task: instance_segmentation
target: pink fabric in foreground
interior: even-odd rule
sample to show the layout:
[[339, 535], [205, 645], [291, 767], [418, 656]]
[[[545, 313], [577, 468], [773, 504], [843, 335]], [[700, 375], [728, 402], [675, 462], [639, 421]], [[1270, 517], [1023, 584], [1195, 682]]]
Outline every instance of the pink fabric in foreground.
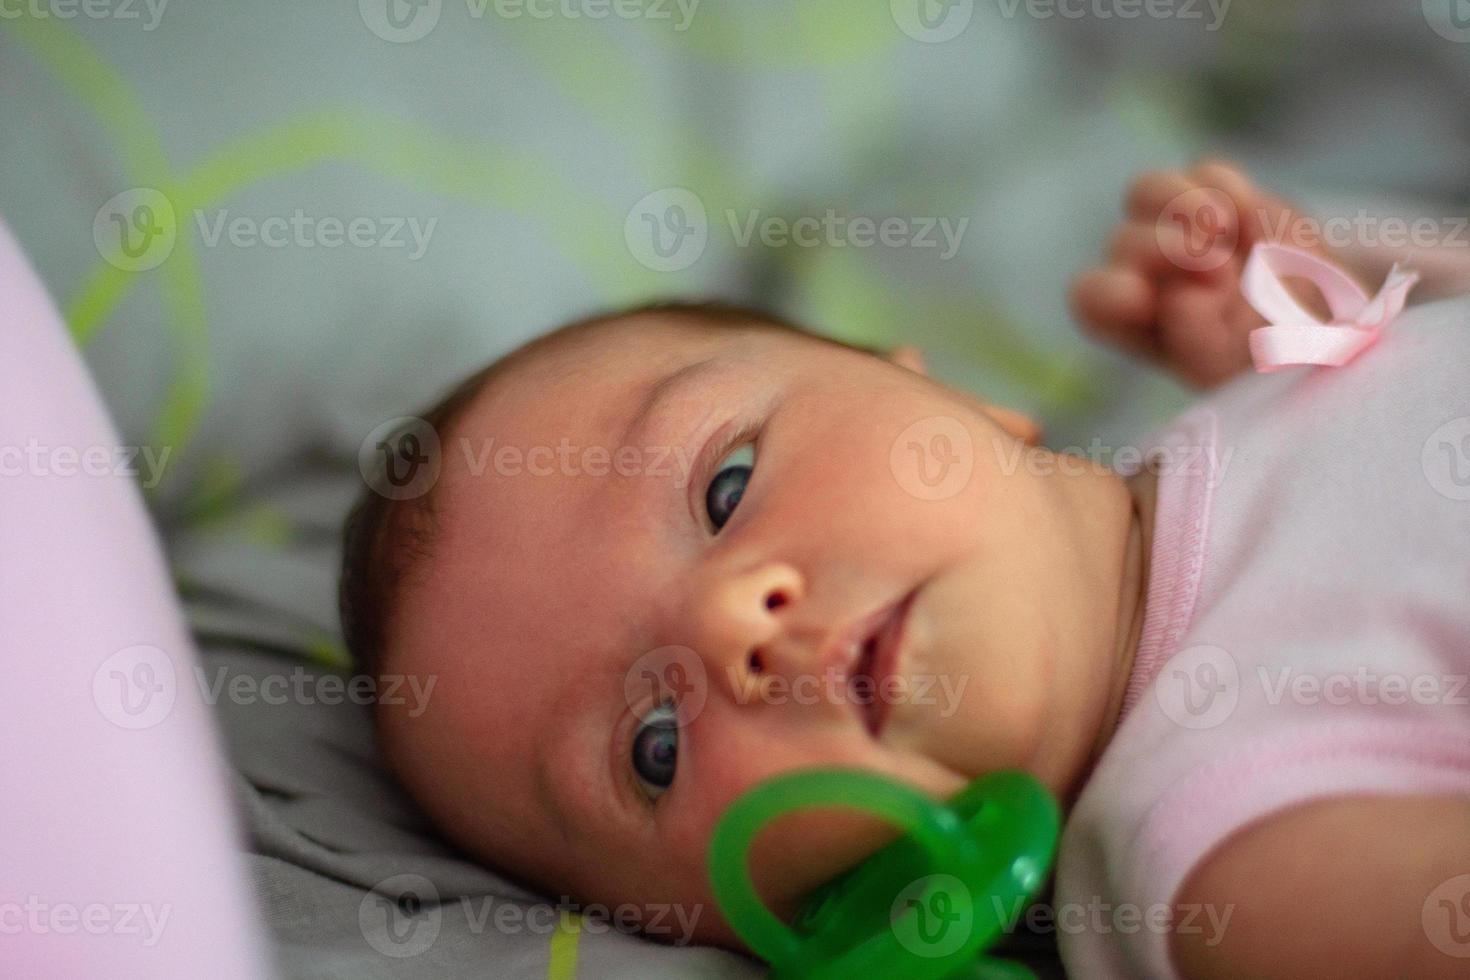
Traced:
[[267, 975], [254, 910], [246, 888], [221, 751], [194, 674], [196, 656], [130, 466], [120, 464], [119, 439], [54, 307], [6, 228], [0, 224], [0, 652], [8, 695], [0, 712], [0, 775], [0, 977], [236, 980]]

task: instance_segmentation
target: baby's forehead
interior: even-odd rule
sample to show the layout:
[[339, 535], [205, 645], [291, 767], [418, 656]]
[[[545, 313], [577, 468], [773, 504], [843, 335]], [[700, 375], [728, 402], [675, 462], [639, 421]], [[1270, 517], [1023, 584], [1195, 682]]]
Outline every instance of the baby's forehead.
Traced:
[[[754, 357], [768, 370], [781, 351], [770, 346], [812, 342], [797, 332], [735, 322], [710, 328], [690, 316], [643, 312], [550, 338], [549, 342], [516, 355], [504, 371], [494, 372], [447, 433], [441, 433], [443, 473], [434, 491], [436, 513], [451, 538], [465, 518], [478, 518], [499, 526], [509, 540], [517, 525], [562, 521], [587, 509], [589, 495], [599, 507], [621, 492], [649, 486], [651, 479], [621, 480], [629, 471], [648, 478], [652, 465], [648, 442], [678, 443], [687, 418], [673, 420], [672, 426], [638, 426], [642, 414], [663, 385], [692, 370]], [[688, 403], [702, 392], [702, 386], [681, 384], [682, 416], [698, 415], [701, 406]], [[667, 466], [677, 456], [670, 451], [661, 461]]]
[[635, 412], [642, 395], [661, 380], [694, 363], [760, 348], [762, 357], [779, 357], [784, 345], [814, 342], [812, 337], [792, 328], [753, 317], [742, 319], [728, 311], [713, 319], [691, 313], [650, 310], [633, 313], [550, 335], [510, 359], [505, 370], [496, 372], [464, 413], [457, 428], [485, 432], [519, 430], [524, 436], [539, 428], [558, 435], [616, 424], [622, 416]]
[[588, 509], [589, 497], [598, 510], [620, 493], [651, 484], [649, 479], [619, 480], [630, 473], [649, 477], [651, 442], [671, 450], [661, 457], [672, 478], [688, 475], [667, 463], [683, 449], [687, 429], [723, 395], [720, 379], [774, 377], [787, 355], [838, 347], [785, 325], [724, 313], [714, 322], [684, 312], [642, 311], [553, 335], [511, 356], [502, 370], [496, 369], [441, 441], [444, 464], [434, 508], [447, 530], [469, 514], [515, 523], [563, 521]]
[[560, 437], [587, 436], [615, 425], [619, 417], [635, 409], [639, 393], [701, 354], [711, 341], [693, 331], [662, 323], [631, 322], [586, 330], [520, 358], [492, 377], [458, 420], [456, 435], [481, 440], [497, 436], [535, 443], [556, 442]]
[[584, 329], [517, 356], [503, 371], [495, 371], [450, 428], [440, 434], [443, 471], [435, 490], [434, 510], [447, 529], [469, 513], [521, 523], [538, 515], [556, 513], [563, 517], [588, 493], [608, 494], [610, 480], [587, 477], [616, 476], [627, 468], [627, 431], [650, 390], [682, 368], [708, 360], [738, 339], [731, 333], [694, 330], [678, 319], [645, 314]]

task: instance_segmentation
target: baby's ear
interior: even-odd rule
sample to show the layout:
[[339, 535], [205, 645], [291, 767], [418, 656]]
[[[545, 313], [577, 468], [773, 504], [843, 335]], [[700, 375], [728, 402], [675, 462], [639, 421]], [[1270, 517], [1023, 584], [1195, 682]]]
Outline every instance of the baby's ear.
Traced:
[[892, 349], [885, 356], [891, 363], [920, 375], [927, 375], [927, 366], [922, 352], [916, 347], [908, 345], [902, 345]]
[[1038, 445], [1044, 430], [1040, 423], [1027, 414], [983, 401], [983, 409], [988, 416], [1010, 435], [1028, 445]]

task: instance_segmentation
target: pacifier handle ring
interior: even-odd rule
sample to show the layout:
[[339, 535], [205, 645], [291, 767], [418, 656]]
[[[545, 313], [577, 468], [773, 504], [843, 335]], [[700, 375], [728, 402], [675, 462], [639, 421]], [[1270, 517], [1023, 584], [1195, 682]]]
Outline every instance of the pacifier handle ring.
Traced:
[[953, 844], [964, 827], [954, 812], [921, 792], [872, 773], [858, 770], [822, 769], [787, 773], [762, 783], [735, 801], [721, 818], [711, 839], [709, 863], [714, 894], [728, 922], [749, 948], [769, 964], [791, 963], [801, 957], [802, 944], [795, 931], [770, 911], [755, 890], [746, 856], [756, 834], [775, 818], [802, 809], [839, 807], [867, 812], [898, 826], [919, 843], [935, 867], [953, 850]]

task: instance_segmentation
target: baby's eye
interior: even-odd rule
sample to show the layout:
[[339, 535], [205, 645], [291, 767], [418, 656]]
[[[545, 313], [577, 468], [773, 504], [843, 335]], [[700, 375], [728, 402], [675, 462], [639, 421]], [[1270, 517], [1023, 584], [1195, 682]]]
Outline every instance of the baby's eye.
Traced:
[[665, 702], [654, 709], [640, 725], [634, 737], [632, 748], [632, 765], [649, 796], [655, 800], [666, 791], [674, 780], [678, 751], [678, 733], [676, 709], [673, 704]]
[[706, 492], [705, 500], [706, 510], [716, 532], [727, 523], [741, 499], [752, 472], [754, 460], [754, 445], [749, 443], [733, 451], [722, 460]]

